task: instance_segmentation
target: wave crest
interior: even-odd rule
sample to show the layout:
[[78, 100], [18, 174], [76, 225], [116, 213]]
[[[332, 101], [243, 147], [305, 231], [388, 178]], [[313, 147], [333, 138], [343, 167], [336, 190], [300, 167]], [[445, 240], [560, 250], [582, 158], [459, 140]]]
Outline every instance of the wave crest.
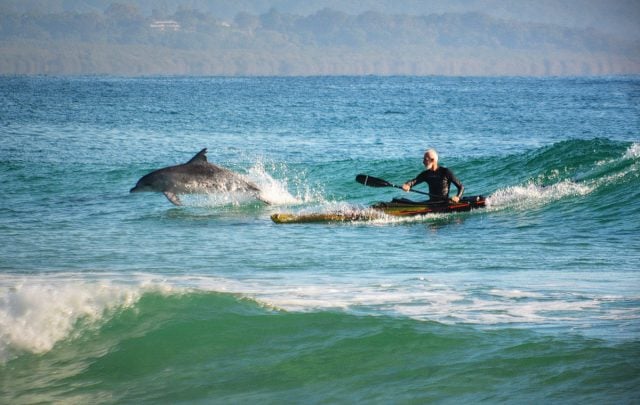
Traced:
[[35, 277], [4, 276], [0, 282], [0, 364], [9, 360], [21, 352], [40, 354], [50, 351], [58, 342], [73, 337], [77, 324], [81, 322], [88, 327], [98, 327], [111, 317], [116, 311], [134, 306], [139, 300], [146, 289], [162, 290], [164, 287], [156, 283], [149, 285], [134, 283], [130, 280], [125, 284], [103, 278], [99, 280], [81, 280], [73, 276], [52, 275]]
[[497, 191], [487, 198], [487, 206], [491, 208], [504, 208], [508, 207], [525, 209], [537, 207], [570, 196], [583, 196], [592, 192], [594, 187], [586, 184], [582, 184], [567, 180], [548, 186], [539, 186], [532, 183], [525, 185], [508, 187]]

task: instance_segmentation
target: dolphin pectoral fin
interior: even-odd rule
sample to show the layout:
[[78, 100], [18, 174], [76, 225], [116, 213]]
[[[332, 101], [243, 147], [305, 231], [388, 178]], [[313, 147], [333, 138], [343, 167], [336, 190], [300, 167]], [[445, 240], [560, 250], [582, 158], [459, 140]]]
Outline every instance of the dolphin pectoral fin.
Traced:
[[165, 191], [163, 193], [170, 202], [177, 206], [181, 206], [183, 204], [182, 203], [178, 196], [175, 194], [171, 192]]
[[257, 200], [267, 205], [271, 205], [271, 202], [263, 198], [262, 197], [260, 194], [256, 194], [255, 197]]

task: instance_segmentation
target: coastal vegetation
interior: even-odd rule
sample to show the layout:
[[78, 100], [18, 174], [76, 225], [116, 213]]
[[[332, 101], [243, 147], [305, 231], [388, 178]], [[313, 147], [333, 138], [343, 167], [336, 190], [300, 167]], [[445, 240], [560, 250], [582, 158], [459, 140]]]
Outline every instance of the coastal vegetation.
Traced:
[[50, 13], [31, 11], [0, 10], [0, 74], [229, 75], [498, 75], [592, 75], [640, 73], [640, 42], [617, 38], [592, 29], [569, 28], [549, 24], [518, 22], [475, 12], [419, 15], [391, 14], [369, 11], [355, 14], [324, 8], [307, 15], [285, 13], [273, 8], [261, 14], [240, 11], [231, 19], [223, 18], [208, 11], [182, 7], [172, 12], [153, 10], [146, 14], [133, 4], [113, 3], [102, 11], [70, 11]]

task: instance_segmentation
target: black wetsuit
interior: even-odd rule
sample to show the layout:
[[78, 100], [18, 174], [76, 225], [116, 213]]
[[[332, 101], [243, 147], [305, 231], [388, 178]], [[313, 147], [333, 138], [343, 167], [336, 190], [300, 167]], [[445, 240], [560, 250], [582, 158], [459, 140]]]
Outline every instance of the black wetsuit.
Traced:
[[453, 173], [452, 171], [440, 165], [436, 171], [427, 170], [422, 172], [414, 179], [407, 182], [412, 188], [415, 185], [425, 182], [428, 184], [429, 188], [430, 200], [433, 201], [446, 201], [448, 200], [450, 185], [452, 183], [458, 188], [458, 196], [462, 196], [464, 188], [462, 184]]

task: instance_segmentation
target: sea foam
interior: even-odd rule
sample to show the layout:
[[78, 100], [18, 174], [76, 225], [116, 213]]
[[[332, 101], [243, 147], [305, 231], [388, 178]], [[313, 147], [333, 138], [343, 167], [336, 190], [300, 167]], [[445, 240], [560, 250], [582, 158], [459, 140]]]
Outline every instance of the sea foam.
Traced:
[[625, 160], [626, 159], [636, 159], [640, 158], [640, 143], [633, 143], [626, 151], [624, 155]]
[[526, 274], [541, 283], [523, 282], [516, 273], [504, 287], [506, 275], [499, 282], [485, 279], [470, 283], [473, 274], [432, 274], [426, 277], [398, 274], [391, 276], [360, 275], [356, 280], [348, 276], [324, 275], [239, 279], [202, 275], [164, 276], [149, 274], [83, 274], [4, 276], [0, 279], [0, 365], [23, 353], [43, 354], [51, 350], [60, 342], [74, 338], [87, 331], [101, 326], [125, 309], [134, 307], [146, 293], [158, 293], [167, 296], [192, 292], [228, 293], [240, 298], [249, 298], [265, 308], [295, 312], [338, 311], [359, 314], [409, 317], [417, 320], [495, 326], [510, 324], [525, 324], [584, 329], [595, 323], [610, 322], [614, 325], [621, 321], [638, 322], [637, 307], [624, 304], [628, 298], [595, 291], [582, 291], [574, 286], [575, 275], [570, 275], [561, 283], [557, 280], [551, 285], [545, 284], [543, 276]]
[[0, 282], [0, 363], [4, 363], [20, 352], [27, 352], [39, 354], [49, 351], [60, 341], [73, 337], [76, 325], [81, 321], [85, 325], [99, 326], [116, 310], [133, 306], [140, 298], [146, 290], [153, 289], [159, 291], [163, 288], [161, 284], [144, 282], [144, 277], [122, 283], [105, 276], [87, 279], [84, 275], [59, 275], [19, 276], [3, 275]]
[[546, 186], [540, 186], [532, 183], [508, 187], [498, 190], [492, 194], [487, 199], [487, 207], [494, 209], [510, 208], [529, 209], [536, 207], [571, 196], [581, 196], [586, 195], [592, 192], [594, 188], [591, 184], [579, 183], [568, 180], [564, 180], [552, 185]]

